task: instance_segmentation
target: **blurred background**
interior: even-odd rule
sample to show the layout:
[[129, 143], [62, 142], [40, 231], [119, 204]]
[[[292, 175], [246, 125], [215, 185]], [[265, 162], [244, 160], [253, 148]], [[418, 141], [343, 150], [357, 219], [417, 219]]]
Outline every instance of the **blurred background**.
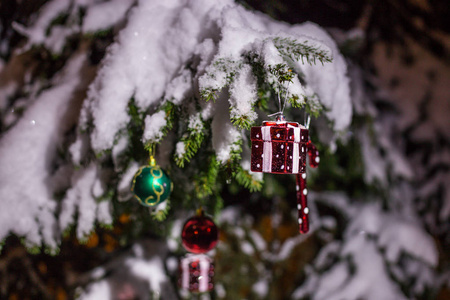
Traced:
[[[349, 78], [359, 78], [359, 84], [353, 84], [352, 97], [365, 97], [370, 104], [369, 113], [356, 115], [352, 125], [381, 123], [386, 133], [411, 167], [412, 175], [407, 181], [415, 188], [408, 190], [412, 206], [418, 216], [415, 220], [431, 237], [438, 254], [438, 262], [432, 268], [434, 283], [425, 283], [413, 276], [398, 278], [393, 267], [389, 272], [391, 280], [398, 282], [407, 299], [450, 299], [449, 279], [450, 229], [450, 150], [450, 6], [447, 0], [332, 0], [262, 1], [236, 1], [248, 9], [265, 13], [274, 19], [293, 24], [313, 21], [326, 29], [335, 40], [349, 63]], [[234, 185], [225, 185], [220, 192], [225, 210], [218, 220], [222, 230], [219, 242], [227, 245], [216, 249], [216, 291], [209, 296], [215, 299], [316, 299], [311, 291], [315, 284], [307, 279], [331, 270], [334, 263], [345, 258], [320, 252], [333, 241], [343, 241], [350, 222], [343, 209], [330, 204], [319, 195], [311, 196], [320, 214], [333, 220], [329, 226], [325, 224], [322, 232], [299, 238], [296, 224], [291, 215], [295, 204], [285, 200], [295, 198], [294, 184], [285, 189], [270, 176], [262, 193], [251, 193]], [[175, 258], [180, 254], [170, 252], [164, 245], [164, 235], [155, 234], [154, 230], [136, 229], [129, 212], [117, 213], [112, 227], [99, 227], [81, 244], [72, 232], [64, 236], [58, 255], [52, 255], [38, 249], [31, 251], [24, 246], [19, 236], [11, 235], [4, 241], [0, 256], [0, 299], [72, 299], [86, 296], [91, 283], [106, 278], [113, 288], [112, 299], [176, 299], [184, 296], [176, 292]], [[0, 0], [0, 90], [10, 80], [25, 81], [24, 71], [32, 65], [37, 66], [41, 74], [53, 74], [64, 65], [65, 59], [52, 59], [52, 54], [44, 49], [35, 49], [19, 55], [14, 52], [26, 43], [26, 39], [13, 24], [31, 24], [46, 1]], [[350, 139], [349, 143], [338, 146], [338, 152], [334, 153], [318, 145], [323, 155], [320, 170], [312, 175], [311, 190], [319, 192], [341, 188], [353, 199], [358, 199], [367, 189], [383, 195], [384, 185], [363, 183], [362, 158], [356, 149], [361, 146]], [[147, 257], [157, 254], [165, 258], [166, 270], [172, 279], [167, 295], [150, 294], [144, 280], [136, 278], [121, 267], [120, 258], [143, 249]], [[123, 24], [82, 41], [89, 50], [92, 66], [98, 65], [104, 56], [107, 48], [114, 40]], [[62, 56], [70, 56], [82, 38], [72, 36]], [[1, 135], [9, 130], [8, 112], [2, 109]], [[402, 201], [388, 204], [390, 200], [382, 197], [381, 208], [389, 210], [390, 205], [401, 207]], [[332, 170], [335, 165], [344, 165], [348, 172], [340, 175]], [[240, 245], [248, 241], [256, 250], [244, 251]], [[381, 143], [379, 153], [381, 160], [389, 156]], [[98, 266], [103, 266], [104, 274], [95, 274]], [[265, 273], [269, 279], [256, 282], [251, 278], [263, 278]], [[271, 248], [271, 257], [260, 249]], [[323, 269], [317, 260], [321, 253]], [[63, 17], [53, 23], [64, 24]], [[399, 264], [408, 264], [408, 259], [404, 258]], [[314, 271], [306, 271], [313, 263]]]

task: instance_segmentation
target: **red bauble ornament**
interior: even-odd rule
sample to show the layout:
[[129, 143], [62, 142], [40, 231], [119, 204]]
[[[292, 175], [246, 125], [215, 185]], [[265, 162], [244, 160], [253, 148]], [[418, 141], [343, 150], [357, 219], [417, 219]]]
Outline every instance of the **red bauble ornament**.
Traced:
[[218, 231], [217, 227], [211, 218], [205, 216], [201, 213], [200, 215], [192, 217], [186, 221], [183, 227], [182, 234], [182, 243], [185, 249], [190, 252], [199, 254], [207, 252], [214, 248], [217, 243], [218, 239]]

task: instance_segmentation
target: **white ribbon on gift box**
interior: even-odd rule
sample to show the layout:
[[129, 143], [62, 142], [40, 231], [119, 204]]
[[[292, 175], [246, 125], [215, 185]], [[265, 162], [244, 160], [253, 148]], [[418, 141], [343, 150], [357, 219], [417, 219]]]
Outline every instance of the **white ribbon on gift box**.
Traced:
[[182, 258], [180, 264], [181, 262], [181, 287], [184, 289], [189, 289], [189, 276], [190, 278], [189, 265], [190, 261], [189, 258]]
[[272, 170], [271, 165], [272, 167], [272, 146], [271, 141], [270, 126], [263, 126], [261, 127], [263, 142], [264, 140], [263, 153], [263, 164], [262, 171], [265, 172], [271, 172]]
[[209, 291], [209, 271], [211, 262], [208, 260], [200, 260], [200, 276], [202, 277], [199, 277], [199, 292]]
[[288, 127], [293, 127], [294, 133], [294, 141], [293, 148], [294, 146], [293, 153], [293, 167], [292, 173], [294, 173], [294, 174], [299, 172], [299, 148], [300, 136], [300, 132], [301, 132], [299, 127], [295, 127], [291, 125], [288, 124]]

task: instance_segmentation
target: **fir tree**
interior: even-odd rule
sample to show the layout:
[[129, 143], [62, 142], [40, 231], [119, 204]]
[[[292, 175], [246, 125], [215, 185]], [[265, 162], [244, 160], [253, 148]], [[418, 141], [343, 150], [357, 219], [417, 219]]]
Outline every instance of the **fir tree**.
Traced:
[[[176, 259], [184, 253], [180, 241], [181, 224], [200, 207], [213, 216], [221, 230], [221, 239], [214, 253], [216, 264], [216, 287], [211, 296], [217, 299], [403, 299], [432, 297], [443, 283], [436, 269], [439, 260], [435, 242], [420, 223], [414, 205], [413, 171], [394, 141], [395, 135], [384, 118], [388, 114], [377, 107], [377, 83], [360, 67], [344, 58], [336, 43], [324, 29], [312, 23], [289, 25], [250, 11], [232, 1], [68, 1], [53, 0], [44, 3], [28, 23], [14, 22], [11, 28], [25, 37], [26, 42], [15, 48], [2, 39], [0, 73], [1, 128], [0, 153], [0, 241], [16, 235], [31, 254], [68, 255], [67, 245], [80, 243], [89, 248], [98, 249], [96, 265], [89, 265], [90, 270], [66, 285], [69, 296], [84, 299], [113, 297], [131, 299], [192, 297], [178, 291], [176, 284]], [[250, 171], [250, 127], [259, 125], [273, 113], [283, 109], [287, 119], [302, 122], [306, 114], [312, 116], [311, 134], [321, 153], [321, 166], [317, 171], [309, 170], [312, 228], [308, 236], [296, 233], [294, 176], [261, 175]], [[143, 207], [134, 199], [129, 185], [139, 167], [148, 163], [149, 153], [154, 154], [157, 164], [169, 173], [175, 187], [170, 199], [152, 208]], [[29, 275], [41, 296], [52, 297], [38, 277]], [[343, 33], [339, 45], [343, 48], [355, 40]]]

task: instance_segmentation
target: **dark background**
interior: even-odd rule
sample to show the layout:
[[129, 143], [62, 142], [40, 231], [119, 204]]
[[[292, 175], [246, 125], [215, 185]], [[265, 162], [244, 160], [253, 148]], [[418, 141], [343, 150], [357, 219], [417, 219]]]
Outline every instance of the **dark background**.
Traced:
[[[449, 173], [449, 163], [444, 161], [431, 165], [428, 159], [431, 152], [449, 153], [450, 145], [450, 124], [439, 122], [430, 127], [430, 138], [418, 141], [413, 134], [420, 124], [435, 119], [435, 115], [449, 114], [450, 60], [450, 6], [448, 1], [430, 0], [382, 0], [378, 1], [362, 0], [318, 0], [272, 1], [247, 0], [239, 2], [248, 7], [267, 13], [275, 19], [291, 23], [314, 22], [325, 28], [347, 31], [356, 28], [365, 34], [362, 44], [345, 54], [368, 72], [379, 77], [381, 86], [391, 92], [390, 104], [399, 116], [399, 128], [404, 139], [404, 151], [415, 165], [417, 173], [421, 174], [417, 180], [423, 182], [440, 172]], [[54, 257], [44, 254], [30, 255], [15, 236], [8, 238], [0, 256], [0, 299], [63, 299], [72, 297], [74, 283], [83, 283], [82, 274], [107, 261], [114, 256], [118, 246], [117, 239], [128, 225], [124, 218], [111, 230], [99, 229], [87, 244], [81, 246], [74, 238], [68, 237], [63, 242], [60, 255]], [[0, 56], [5, 62], [12, 56], [12, 50], [24, 42], [24, 38], [12, 29], [12, 22], [27, 24], [33, 20], [33, 14], [46, 0], [0, 0], [0, 40], [9, 46], [0, 50]], [[434, 232], [433, 223], [426, 228], [433, 233], [440, 248], [444, 268], [448, 266], [449, 238], [447, 232]], [[98, 60], [103, 56], [105, 46], [112, 42], [113, 36], [106, 36], [104, 41], [99, 41], [97, 57], [92, 58]], [[437, 299], [450, 299], [449, 290], [442, 290]], [[445, 193], [443, 189], [436, 194], [437, 203], [444, 201]], [[2, 278], [8, 278], [8, 284], [4, 284]], [[413, 91], [419, 88], [420, 94]], [[435, 209], [439, 213], [439, 204]]]

